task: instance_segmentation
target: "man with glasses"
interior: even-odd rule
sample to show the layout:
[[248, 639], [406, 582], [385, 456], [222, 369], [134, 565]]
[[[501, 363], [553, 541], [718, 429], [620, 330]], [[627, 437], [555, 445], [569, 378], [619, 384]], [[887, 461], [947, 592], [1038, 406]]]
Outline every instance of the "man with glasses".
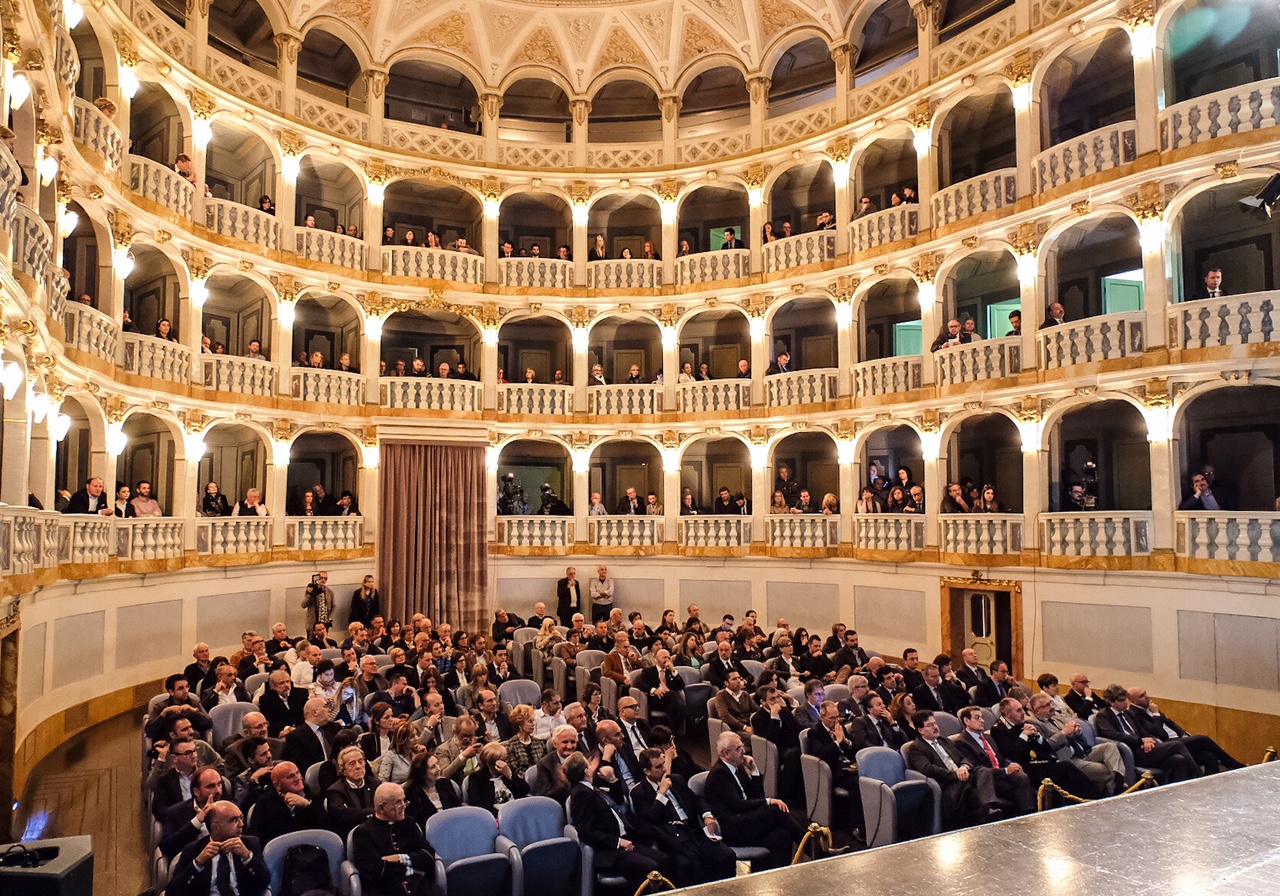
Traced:
[[619, 697], [617, 705], [619, 719], [623, 735], [635, 756], [652, 745], [651, 732], [648, 724], [640, 717], [638, 701], [633, 697], [628, 695]]
[[148, 783], [152, 791], [152, 813], [157, 821], [163, 821], [166, 812], [170, 807], [193, 799], [193, 789], [195, 785], [195, 773], [199, 764], [196, 744], [192, 742], [177, 741], [170, 750], [167, 743], [157, 745], [157, 759]]
[[1094, 694], [1090, 688], [1090, 681], [1087, 675], [1078, 672], [1073, 674], [1070, 680], [1070, 690], [1064, 697], [1066, 704], [1079, 718], [1087, 720], [1095, 713], [1106, 708], [1106, 704]]
[[405, 819], [405, 801], [403, 788], [399, 784], [383, 783], [377, 789], [374, 796], [374, 817], [360, 824], [353, 832], [351, 858], [360, 877], [363, 892], [369, 896], [417, 896], [431, 891], [435, 868], [435, 854], [416, 824]]
[[754, 870], [787, 866], [791, 859], [791, 850], [804, 834], [784, 801], [765, 797], [762, 777], [751, 756], [747, 755], [741, 735], [726, 730], [716, 741], [718, 759], [706, 778], [705, 797], [709, 810], [720, 822], [725, 843], [731, 846], [761, 846], [769, 850], [769, 859], [753, 863]]
[[193, 777], [192, 798], [169, 807], [162, 818], [162, 832], [159, 847], [165, 858], [172, 860], [180, 851], [206, 831], [206, 817], [212, 806], [224, 797], [222, 776], [215, 767], [205, 766], [198, 769]]
[[916, 712], [912, 720], [920, 736], [909, 745], [907, 755], [908, 767], [936, 781], [942, 789], [942, 812], [944, 829], [950, 830], [969, 824], [1003, 818], [1004, 811], [996, 789], [994, 769], [989, 765], [975, 765], [969, 762], [951, 740], [942, 736], [933, 713], [929, 711]]
[[208, 834], [183, 849], [166, 890], [169, 896], [206, 896], [228, 894], [239, 896], [262, 896], [270, 881], [270, 874], [262, 859], [258, 842], [255, 838], [242, 835], [244, 816], [241, 810], [231, 801], [220, 801], [213, 804], [205, 818]]

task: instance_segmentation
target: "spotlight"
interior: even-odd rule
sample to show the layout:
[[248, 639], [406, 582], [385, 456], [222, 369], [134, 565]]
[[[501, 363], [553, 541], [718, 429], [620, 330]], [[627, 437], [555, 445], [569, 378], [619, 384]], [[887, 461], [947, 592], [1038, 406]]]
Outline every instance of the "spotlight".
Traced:
[[1272, 216], [1275, 206], [1280, 197], [1280, 174], [1275, 174], [1266, 182], [1260, 191], [1251, 197], [1245, 197], [1240, 200], [1241, 204], [1251, 208], [1260, 208], [1270, 217]]

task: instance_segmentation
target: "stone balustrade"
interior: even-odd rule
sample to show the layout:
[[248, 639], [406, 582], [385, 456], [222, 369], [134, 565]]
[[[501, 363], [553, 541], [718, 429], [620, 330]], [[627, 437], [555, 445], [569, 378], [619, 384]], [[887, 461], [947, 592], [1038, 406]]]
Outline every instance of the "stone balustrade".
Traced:
[[270, 551], [272, 547], [272, 524], [270, 518], [254, 516], [237, 516], [235, 517], [199, 518], [194, 522], [196, 550], [197, 554], [255, 554]]
[[1150, 554], [1152, 513], [1148, 511], [1093, 511], [1095, 512], [1041, 513], [1039, 519], [1041, 533], [1040, 549], [1043, 555], [1060, 557], [1129, 557]]
[[1169, 306], [1167, 310], [1169, 344], [1171, 348], [1194, 349], [1218, 346], [1236, 346], [1277, 341], [1277, 323], [1276, 302], [1280, 295], [1279, 290], [1183, 302]]
[[806, 265], [815, 264], [834, 259], [836, 252], [836, 234], [834, 230], [822, 230], [777, 239], [762, 246], [764, 271], [770, 273]]
[[855, 252], [864, 252], [879, 246], [897, 242], [916, 235], [918, 228], [918, 207], [914, 204], [906, 204], [856, 217], [851, 224], [853, 231], [853, 247]]
[[1023, 514], [962, 513], [941, 515], [939, 519], [940, 527], [940, 548], [945, 553], [992, 555], [1018, 554], [1022, 551]]
[[[50, 515], [30, 508], [11, 506], [0, 506], [0, 571], [7, 576], [26, 575], [42, 567], [45, 553], [43, 540], [44, 530], [41, 517]], [[51, 561], [53, 551], [48, 552]]]
[[681, 383], [676, 386], [679, 412], [687, 414], [713, 413], [739, 411], [751, 406], [751, 379], [714, 379]]
[[602, 386], [592, 386], [588, 388], [588, 413], [595, 415], [650, 415], [663, 412], [663, 386], [651, 384], [615, 384]]
[[124, 153], [124, 141], [121, 133], [112, 120], [90, 102], [77, 97], [74, 101], [73, 140], [102, 159], [108, 168], [114, 171], [119, 169]]
[[677, 518], [677, 543], [682, 547], [702, 549], [729, 549], [746, 548], [750, 546], [752, 528], [750, 516], [742, 516], [697, 515]]
[[859, 398], [890, 395], [920, 389], [922, 384], [923, 355], [904, 355], [856, 363], [852, 368], [853, 392]]
[[287, 532], [288, 546], [301, 551], [323, 552], [361, 549], [364, 543], [362, 518], [358, 516], [341, 517], [298, 517], [289, 519]]
[[553, 415], [565, 415], [573, 412], [574, 400], [574, 390], [572, 386], [560, 384], [512, 383], [497, 385], [497, 409], [499, 413], [548, 416]]
[[482, 256], [448, 250], [413, 246], [383, 246], [381, 250], [382, 272], [389, 276], [433, 279], [462, 284], [481, 284], [484, 280], [484, 260]]
[[0, 152], [0, 224], [5, 230], [12, 231], [19, 204], [17, 200], [18, 195], [21, 190], [23, 171], [11, 152]]
[[1035, 192], [1044, 192], [1091, 175], [1132, 162], [1136, 159], [1136, 121], [1126, 121], [1112, 124], [1064, 141], [1040, 153], [1033, 161], [1032, 181]]
[[676, 258], [676, 285], [687, 286], [711, 282], [740, 279], [750, 275], [750, 252], [745, 249], [731, 249], [695, 253]]
[[443, 379], [424, 377], [382, 377], [379, 384], [381, 406], [391, 408], [407, 408], [449, 411], [478, 411], [482, 407], [483, 387], [480, 382], [450, 378]]
[[26, 205], [18, 202], [14, 209], [10, 231], [12, 246], [12, 258], [15, 269], [29, 276], [41, 291], [47, 283], [48, 268], [53, 249], [53, 238], [48, 226], [38, 213]]
[[59, 563], [82, 564], [107, 562], [112, 549], [112, 528], [113, 518], [91, 515], [63, 515], [57, 526], [57, 558]]
[[607, 289], [654, 289], [662, 286], [662, 262], [655, 260], [641, 258], [637, 259], [612, 259], [590, 262], [587, 266], [587, 288], [600, 290]]
[[277, 366], [269, 361], [219, 354], [202, 354], [202, 381], [205, 388], [218, 391], [257, 396], [269, 397], [276, 395], [276, 382]]
[[211, 47], [205, 49], [205, 76], [210, 82], [218, 85], [258, 107], [279, 111], [283, 109], [283, 85], [279, 79], [257, 70]]
[[192, 351], [189, 347], [178, 342], [141, 334], [125, 332], [120, 335], [123, 346], [123, 367], [126, 372], [185, 385], [191, 383]]
[[206, 227], [219, 235], [244, 241], [269, 250], [278, 250], [280, 246], [280, 225], [276, 217], [258, 209], [232, 201], [207, 197], [205, 201]]
[[593, 516], [587, 518], [589, 543], [597, 547], [626, 548], [651, 548], [660, 545], [663, 540], [664, 518], [657, 516], [639, 516], [622, 515], [618, 516]]
[[572, 518], [560, 516], [542, 516], [499, 516], [496, 520], [496, 540], [498, 544], [511, 548], [549, 548], [562, 550], [573, 545], [574, 537], [574, 522]]
[[498, 283], [504, 286], [524, 288], [564, 289], [574, 287], [574, 276], [573, 263], [556, 258], [506, 258], [498, 259]]
[[982, 340], [940, 349], [933, 353], [936, 383], [940, 387], [990, 380], [1016, 375], [1020, 370], [1021, 338], [1015, 336]]
[[807, 549], [834, 548], [839, 545], [839, 517], [834, 515], [816, 514], [781, 514], [767, 516], [768, 543], [771, 547], [789, 549]]
[[295, 248], [298, 255], [305, 259], [356, 270], [365, 270], [365, 245], [362, 240], [333, 232], [306, 227], [295, 230]]
[[923, 514], [871, 513], [867, 514], [855, 514], [852, 519], [854, 532], [853, 539], [854, 546], [861, 550], [885, 552], [890, 551], [895, 552], [918, 551], [924, 549], [926, 542], [925, 518]]
[[1145, 350], [1145, 315], [1141, 310], [1092, 317], [1042, 329], [1037, 332], [1041, 369], [1058, 369], [1076, 364], [1141, 356]]
[[181, 558], [184, 552], [185, 538], [185, 520], [168, 517], [157, 518], [117, 519], [113, 520], [114, 534], [114, 553], [119, 560], [151, 560]]
[[1280, 77], [1244, 84], [1190, 99], [1166, 108], [1159, 114], [1159, 133], [1161, 152], [1174, 150], [1223, 136], [1273, 127], [1280, 123]]
[[332, 404], [358, 406], [365, 403], [365, 382], [362, 375], [349, 372], [300, 367], [290, 369], [292, 397], [301, 401]]
[[129, 154], [129, 188], [137, 196], [169, 209], [181, 218], [188, 219], [192, 218], [195, 187], [185, 178], [170, 167], [143, 156]]
[[1013, 207], [1017, 200], [1016, 167], [999, 169], [976, 176], [936, 191], [932, 199], [932, 223], [934, 227], [941, 227], [988, 211]]
[[70, 34], [63, 24], [58, 24], [55, 29], [54, 44], [55, 52], [53, 62], [53, 72], [58, 82], [66, 88], [68, 95], [74, 96], [81, 69], [80, 60], [73, 40]]
[[833, 368], [817, 368], [819, 369], [801, 370], [767, 376], [765, 380], [766, 404], [771, 407], [805, 405], [823, 402], [837, 398], [837, 381], [838, 371]]
[[120, 327], [112, 318], [89, 305], [74, 302], [67, 305], [62, 314], [67, 346], [86, 353], [109, 363], [115, 363], [120, 336]]
[[1175, 553], [1179, 556], [1198, 559], [1223, 561], [1280, 562], [1280, 513], [1255, 511], [1208, 512], [1180, 511], [1175, 513]]

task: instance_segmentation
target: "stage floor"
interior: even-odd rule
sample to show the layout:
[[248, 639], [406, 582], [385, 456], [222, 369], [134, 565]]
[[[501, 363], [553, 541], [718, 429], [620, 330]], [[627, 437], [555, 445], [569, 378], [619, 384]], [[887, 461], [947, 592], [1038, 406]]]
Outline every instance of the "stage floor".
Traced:
[[1274, 815], [1280, 796], [1280, 761], [1202, 779], [853, 854], [682, 891], [707, 896], [827, 896], [919, 894], [1070, 894], [1074, 896], [1265, 896], [1273, 896], [1280, 885], [1280, 830]]

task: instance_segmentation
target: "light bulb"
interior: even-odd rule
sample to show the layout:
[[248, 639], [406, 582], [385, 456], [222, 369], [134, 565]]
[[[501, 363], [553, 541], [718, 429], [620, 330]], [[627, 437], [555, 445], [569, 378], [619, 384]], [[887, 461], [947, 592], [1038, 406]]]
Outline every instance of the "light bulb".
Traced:
[[675, 327], [669, 326], [663, 326], [661, 329], [661, 340], [664, 350], [676, 348], [678, 342], [678, 332]]
[[589, 332], [586, 328], [580, 327], [574, 327], [572, 339], [575, 351], [580, 352], [584, 352], [588, 349], [589, 343]]
[[572, 207], [572, 218], [574, 226], [587, 226], [589, 219], [589, 207], [584, 204], [574, 204]]
[[913, 139], [913, 144], [917, 155], [923, 155], [927, 153], [931, 147], [931, 133], [929, 129], [925, 129], [915, 132]]
[[114, 250], [113, 261], [113, 267], [118, 277], [123, 280], [128, 278], [135, 266], [135, 261], [128, 247], [123, 246], [119, 246]]
[[499, 329], [492, 327], [487, 327], [483, 330], [482, 337], [483, 343], [488, 346], [496, 346], [499, 341]]
[[10, 80], [9, 84], [10, 94], [10, 108], [16, 111], [30, 98], [31, 92], [30, 82], [25, 72], [16, 72]]
[[51, 183], [57, 175], [59, 168], [58, 159], [51, 155], [44, 155], [39, 164], [38, 168], [41, 184], [47, 186]]
[[286, 466], [290, 463], [291, 443], [287, 441], [272, 441], [272, 448], [274, 466]]
[[377, 316], [370, 316], [366, 318], [366, 332], [369, 337], [373, 339], [380, 339], [382, 333], [384, 322], [384, 318]]
[[300, 160], [298, 156], [294, 155], [284, 155], [282, 163], [282, 174], [285, 180], [289, 183], [296, 183], [300, 172]]
[[932, 281], [918, 282], [918, 301], [922, 310], [930, 307], [935, 304], [937, 296], [936, 284]]
[[1143, 220], [1139, 223], [1140, 248], [1145, 252], [1154, 252], [1162, 247], [1165, 237], [1164, 219], [1157, 217]]
[[140, 87], [140, 83], [135, 71], [131, 68], [122, 64], [119, 69], [119, 87], [122, 94], [127, 98], [131, 99], [135, 97]]
[[673, 200], [663, 200], [661, 203], [661, 220], [663, 224], [672, 224], [676, 222], [678, 209], [677, 203]]
[[369, 469], [378, 468], [380, 459], [380, 453], [377, 445], [367, 445], [362, 447], [362, 458], [364, 467]]
[[24, 379], [23, 371], [20, 365], [14, 362], [3, 362], [3, 366], [0, 370], [0, 383], [3, 387], [3, 394], [4, 400], [8, 401], [13, 399]]
[[749, 329], [752, 341], [759, 341], [763, 340], [766, 334], [766, 325], [763, 317], [751, 317], [749, 323]]
[[50, 422], [50, 434], [56, 442], [60, 442], [64, 440], [69, 431], [72, 421], [68, 415], [60, 413], [56, 413]]
[[1024, 111], [1030, 107], [1032, 98], [1032, 91], [1030, 82], [1023, 82], [1014, 85], [1012, 92], [1012, 101], [1015, 111]]
[[384, 183], [370, 183], [367, 188], [367, 195], [370, 202], [379, 205], [383, 204], [385, 198], [386, 186]]
[[123, 454], [128, 443], [128, 436], [124, 433], [122, 424], [113, 424], [108, 428], [107, 443], [107, 449], [109, 454], [118, 457]]
[[199, 461], [204, 457], [207, 451], [207, 446], [201, 433], [188, 433], [185, 437], [185, 442], [187, 457], [188, 461]]
[[483, 216], [494, 221], [499, 218], [500, 200], [496, 199], [487, 198], [483, 200]]
[[64, 12], [64, 17], [68, 31], [75, 28], [82, 22], [84, 15], [84, 11], [80, 4], [74, 0], [64, 0], [63, 8]]
[[207, 119], [201, 118], [195, 118], [193, 122], [192, 131], [192, 137], [194, 145], [198, 148], [203, 149], [207, 147], [211, 141], [213, 135], [211, 122]]
[[79, 222], [79, 214], [69, 209], [64, 209], [59, 216], [59, 231], [61, 236], [65, 239], [75, 230]]
[[1029, 286], [1034, 284], [1037, 276], [1038, 270], [1037, 257], [1033, 254], [1029, 253], [1017, 256], [1016, 266], [1017, 268], [1017, 275], [1020, 285]]

